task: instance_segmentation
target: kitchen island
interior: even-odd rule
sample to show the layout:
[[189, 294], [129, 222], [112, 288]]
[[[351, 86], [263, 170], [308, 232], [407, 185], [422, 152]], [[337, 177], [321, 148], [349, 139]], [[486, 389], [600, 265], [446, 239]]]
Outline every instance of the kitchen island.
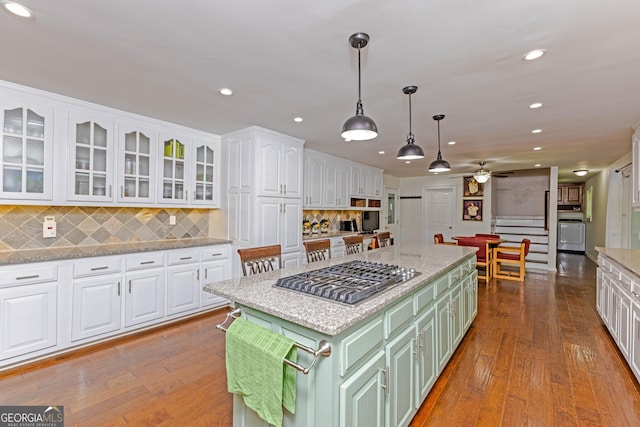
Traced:
[[[412, 247], [398, 245], [313, 264], [205, 285], [204, 289], [232, 300], [240, 310], [242, 317], [293, 339], [309, 348], [318, 348], [323, 340], [331, 344], [331, 355], [320, 359], [307, 375], [298, 372], [295, 416], [285, 411], [284, 426], [407, 426], [468, 329], [477, 312], [477, 275], [475, 267], [475, 249], [466, 247], [431, 245]], [[396, 265], [422, 273], [352, 306], [322, 299], [274, 286], [279, 278], [355, 260]], [[254, 412], [245, 407], [241, 397], [234, 395], [234, 427], [266, 426]], [[311, 363], [312, 355], [298, 351], [298, 363], [306, 367]]]

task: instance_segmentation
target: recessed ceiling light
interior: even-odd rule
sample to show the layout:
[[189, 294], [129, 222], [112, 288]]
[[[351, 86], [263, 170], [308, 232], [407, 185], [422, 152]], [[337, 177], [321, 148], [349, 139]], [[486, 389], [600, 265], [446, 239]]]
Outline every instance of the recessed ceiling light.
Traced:
[[32, 18], [34, 15], [32, 11], [26, 7], [18, 3], [11, 1], [2, 0], [0, 2], [5, 9], [13, 14], [22, 18]]
[[385, 151], [379, 151], [378, 153], [382, 155], [383, 154], [385, 154]]
[[450, 141], [449, 140], [448, 145], [455, 145], [456, 143], [456, 141]]
[[539, 108], [543, 106], [543, 103], [537, 102], [530, 104], [529, 107], [531, 109], [535, 109]]
[[533, 150], [535, 151], [539, 151], [543, 148], [541, 147], [534, 147]]
[[585, 176], [588, 172], [588, 170], [582, 169], [580, 170], [575, 170], [573, 171], [575, 175], [580, 176]]
[[524, 55], [523, 59], [527, 61], [529, 61], [537, 59], [541, 57], [545, 54], [546, 50], [544, 49], [536, 49], [531, 51]]
[[219, 92], [223, 95], [228, 96], [233, 94], [233, 91], [231, 89], [227, 88], [221, 88]]
[[539, 164], [535, 164], [534, 167], [540, 167], [543, 165]]
[[531, 133], [536, 134], [541, 133], [542, 131], [542, 129], [535, 129], [531, 131]]
[[295, 117], [293, 120], [298, 123], [303, 122], [303, 118], [301, 117]]

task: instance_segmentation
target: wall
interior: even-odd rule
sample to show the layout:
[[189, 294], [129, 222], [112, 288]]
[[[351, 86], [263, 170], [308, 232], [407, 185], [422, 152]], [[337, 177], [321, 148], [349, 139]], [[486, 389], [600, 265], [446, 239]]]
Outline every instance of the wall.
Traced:
[[[422, 237], [428, 243], [432, 241], [432, 237], [423, 236], [422, 199], [425, 188], [454, 188], [456, 208], [453, 223], [453, 235], [471, 235], [477, 233], [487, 233], [491, 231], [491, 220], [493, 216], [491, 210], [492, 202], [491, 192], [493, 178], [484, 185], [483, 208], [483, 221], [462, 221], [463, 180], [462, 175], [433, 175], [431, 176], [400, 178], [400, 199], [398, 212], [400, 220], [400, 238], [404, 241], [418, 241]], [[406, 197], [420, 197], [409, 199]]]
[[491, 181], [494, 181], [494, 190], [493, 195], [495, 199], [495, 204], [497, 211], [493, 213], [496, 216], [545, 216], [545, 195], [547, 190], [549, 190], [549, 175], [544, 176], [528, 176], [522, 177], [516, 176], [505, 178], [492, 178]]
[[596, 246], [605, 246], [606, 234], [606, 227], [607, 205], [610, 167], [585, 180], [585, 195], [588, 188], [592, 188], [592, 220], [585, 222], [586, 242], [586, 247], [585, 254], [595, 262], [597, 258]]
[[[158, 209], [119, 207], [59, 207], [12, 205], [2, 205], [0, 209], [0, 250], [35, 249], [42, 248], [76, 246], [199, 237], [207, 237], [209, 232], [209, 209]], [[57, 224], [57, 238], [42, 239], [42, 222], [45, 216], [54, 216]], [[169, 215], [176, 215], [176, 226], [169, 225]]]

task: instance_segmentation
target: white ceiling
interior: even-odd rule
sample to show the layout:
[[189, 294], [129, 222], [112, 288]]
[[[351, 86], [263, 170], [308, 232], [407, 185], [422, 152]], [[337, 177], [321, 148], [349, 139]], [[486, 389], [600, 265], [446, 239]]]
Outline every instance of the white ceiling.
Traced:
[[[451, 163], [453, 173], [470, 173], [484, 159], [489, 170], [516, 170], [558, 165], [561, 179], [572, 179], [574, 169], [600, 170], [630, 151], [632, 129], [640, 120], [640, 0], [438, 0], [325, 0], [321, 1], [249, 0], [63, 0], [51, 1], [23, 0], [36, 14], [35, 20], [26, 21], [0, 12], [0, 79], [10, 81], [220, 134], [255, 124], [304, 139], [307, 147], [382, 168], [398, 177], [428, 175], [427, 167], [437, 154], [437, 127], [432, 115], [446, 114], [441, 126], [443, 158]], [[343, 122], [354, 114], [357, 95], [357, 52], [347, 40], [355, 32], [367, 32], [372, 40], [362, 51], [362, 97], [365, 113], [376, 121], [380, 135], [372, 141], [344, 142], [339, 136]], [[401, 92], [405, 85], [418, 85], [418, 92], [412, 97], [413, 131], [427, 158], [407, 164], [394, 158], [405, 141], [409, 126], [408, 97]], [[536, 62], [523, 62], [522, 56], [533, 48], [546, 48], [547, 54]], [[225, 86], [234, 89], [234, 95], [226, 98], [217, 92]], [[531, 111], [527, 105], [536, 101], [545, 103], [541, 109]], [[294, 116], [304, 117], [304, 123], [293, 123]], [[539, 135], [529, 133], [534, 128], [544, 129]]]

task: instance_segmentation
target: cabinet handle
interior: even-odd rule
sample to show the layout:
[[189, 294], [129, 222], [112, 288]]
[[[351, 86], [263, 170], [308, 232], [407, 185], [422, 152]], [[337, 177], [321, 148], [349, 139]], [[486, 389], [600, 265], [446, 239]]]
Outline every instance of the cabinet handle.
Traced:
[[423, 352], [424, 348], [424, 346], [422, 342], [423, 335], [421, 332], [418, 336], [418, 352]]
[[385, 367], [384, 369], [380, 368], [379, 367], [380, 372], [381, 370], [385, 376], [384, 382], [381, 385], [381, 387], [385, 390], [385, 394], [387, 394], [388, 395], [390, 391], [389, 388], [389, 367]]
[[412, 338], [412, 342], [414, 342], [414, 351], [413, 349], [414, 358], [417, 360], [419, 356], [418, 355], [419, 350], [419, 346], [417, 343], [418, 340], [419, 342], [419, 335], [418, 338]]
[[16, 277], [16, 280], [20, 280], [31, 279], [37, 278], [40, 276], [38, 275], [30, 275], [28, 276], [24, 276]]
[[109, 185], [109, 198], [113, 197], [112, 196], [112, 185]]
[[640, 300], [640, 294], [635, 293], [637, 292], [632, 291], [631, 292], [635, 298]]
[[208, 270], [206, 269], [204, 270], [205, 274], [205, 280], [209, 279], [208, 278]]
[[200, 280], [199, 275], [199, 270], [200, 269], [196, 270], [197, 276], [197, 280], [199, 281]]
[[281, 183], [279, 186], [279, 193], [282, 194], [283, 192], [283, 186]]
[[140, 265], [144, 265], [153, 264], [156, 262], [154, 261], [143, 261], [145, 262], [141, 262]]
[[120, 282], [120, 280], [117, 284], [117, 295], [119, 296], [121, 295]]
[[128, 290], [131, 295], [132, 288], [132, 285], [131, 280], [129, 280], [129, 284], [127, 285], [129, 285]]
[[95, 271], [104, 270], [110, 268], [107, 266], [104, 266], [100, 267], [95, 267], [90, 269], [91, 271]]
[[182, 257], [180, 258], [181, 262], [183, 260], [189, 260], [193, 258], [190, 256], [188, 257]]
[[213, 253], [212, 256], [220, 256], [224, 254], [221, 253]]
[[287, 192], [287, 188], [285, 183], [284, 185], [284, 194], [288, 193]]
[[121, 186], [121, 197], [124, 198], [124, 186]]
[[192, 200], [196, 200], [196, 194], [195, 190], [193, 190], [192, 195]]

